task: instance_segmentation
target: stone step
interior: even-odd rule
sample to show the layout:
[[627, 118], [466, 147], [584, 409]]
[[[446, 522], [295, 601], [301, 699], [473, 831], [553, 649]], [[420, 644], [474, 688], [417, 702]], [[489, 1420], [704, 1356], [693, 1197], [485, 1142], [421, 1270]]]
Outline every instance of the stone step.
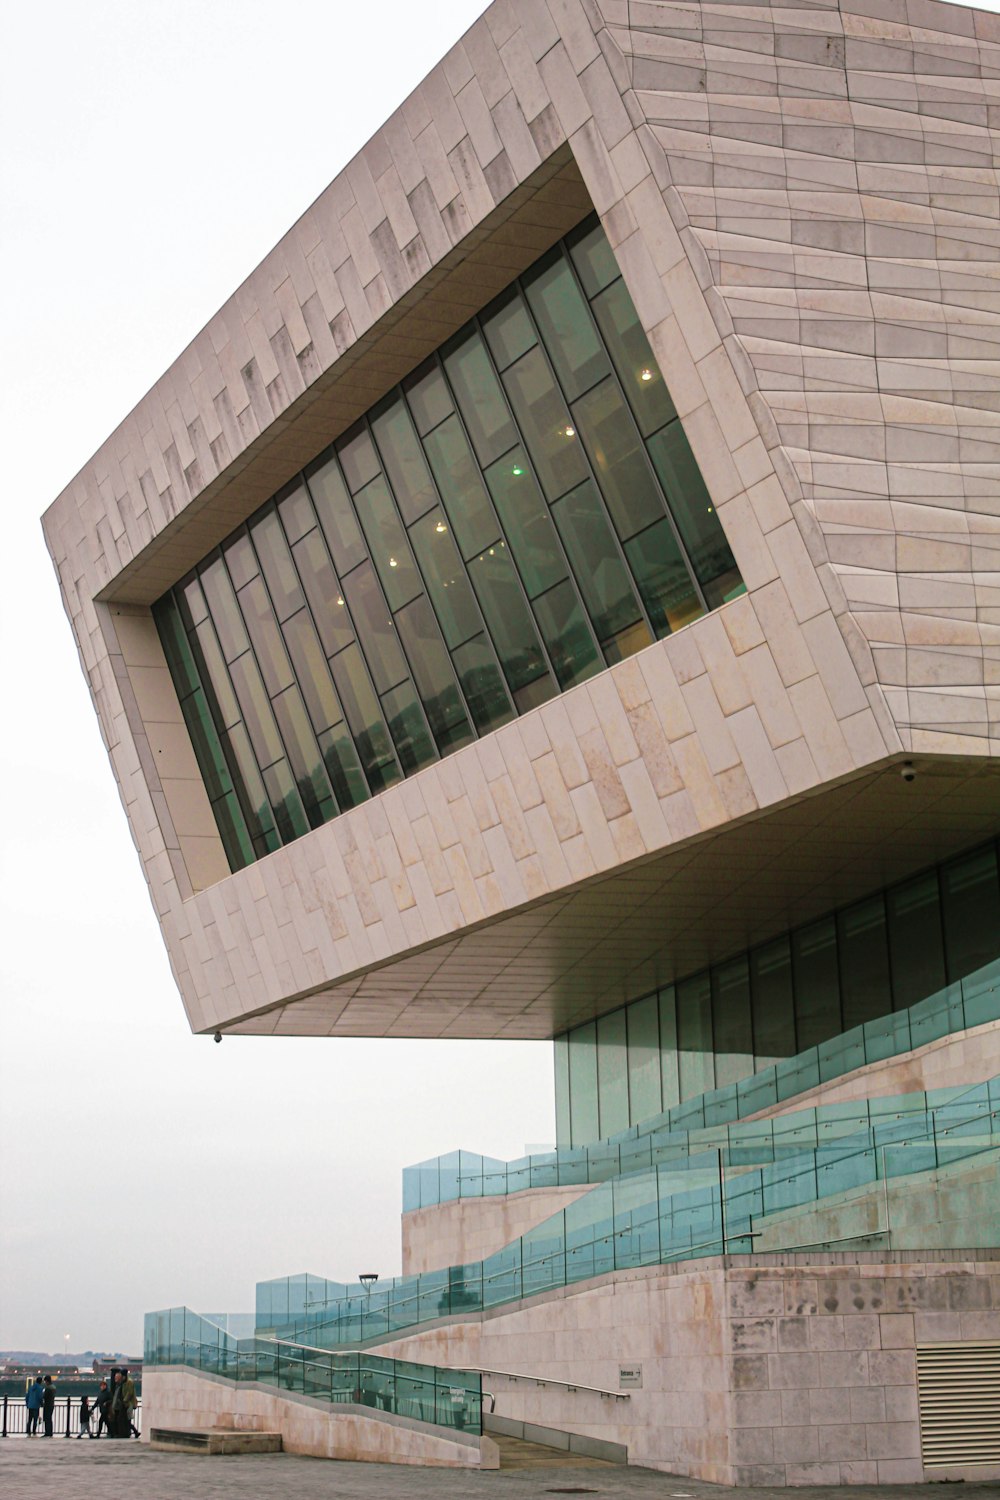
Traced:
[[233, 1455], [277, 1453], [282, 1451], [282, 1438], [279, 1432], [238, 1431], [231, 1429], [196, 1429], [152, 1428], [150, 1432], [150, 1447], [157, 1449], [214, 1455]]

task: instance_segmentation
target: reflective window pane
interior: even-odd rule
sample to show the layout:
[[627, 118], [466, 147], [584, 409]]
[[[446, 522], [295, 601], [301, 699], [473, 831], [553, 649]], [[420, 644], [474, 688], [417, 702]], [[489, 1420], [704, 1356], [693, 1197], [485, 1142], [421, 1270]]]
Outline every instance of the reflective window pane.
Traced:
[[357, 495], [355, 502], [374, 562], [391, 608], [395, 610], [420, 593], [420, 581], [406, 539], [402, 524], [384, 478], [380, 475]]
[[190, 631], [208, 616], [208, 607], [200, 583], [194, 574], [178, 586], [176, 597], [185, 628]]
[[630, 1114], [629, 1124], [641, 1122], [657, 1114], [663, 1109], [660, 1074], [660, 1048], [657, 995], [653, 993], [627, 1007], [627, 1032]]
[[383, 711], [404, 775], [409, 775], [437, 758], [434, 746], [430, 736], [412, 683], [408, 681], [381, 697]]
[[370, 563], [366, 563], [352, 573], [343, 586], [363, 652], [371, 670], [375, 686], [380, 695], [403, 680], [407, 674], [406, 666], [386, 604]]
[[571, 401], [609, 373], [608, 357], [594, 327], [587, 303], [565, 258], [559, 253], [550, 265], [525, 277], [525, 289], [528, 302], [563, 389]]
[[639, 589], [642, 600], [658, 639], [681, 628], [704, 613], [704, 608], [683, 559], [670, 522], [664, 518], [624, 544], [624, 552]]
[[358, 805], [368, 798], [369, 792], [354, 742], [345, 723], [341, 723], [322, 732], [318, 738], [326, 769], [338, 806], [342, 810]]
[[511, 550], [529, 598], [534, 598], [566, 576], [566, 561], [562, 555], [549, 512], [532, 473], [523, 449], [517, 446], [486, 471], [487, 482]]
[[235, 769], [234, 782], [250, 835], [258, 857], [280, 846], [279, 840], [264, 784], [245, 727], [240, 723], [227, 731], [224, 739], [231, 762]]
[[887, 892], [887, 911], [894, 1009], [906, 1008], [942, 988], [946, 981], [937, 870], [932, 871]]
[[753, 1074], [754, 1066], [749, 967], [745, 956], [712, 969], [712, 1001], [714, 1044], [716, 1055], [716, 1085], [721, 1087]]
[[572, 1144], [585, 1144], [599, 1139], [598, 1106], [596, 1024], [592, 1022], [575, 1029], [569, 1036], [569, 1065]]
[[590, 677], [604, 665], [572, 584], [568, 579], [534, 600], [533, 607], [537, 623], [560, 687], [565, 690]]
[[729, 546], [680, 422], [673, 422], [649, 440], [649, 448], [656, 469], [667, 495], [671, 510], [700, 582], [706, 586], [735, 567]]
[[485, 635], [481, 634], [453, 652], [453, 660], [463, 694], [479, 735], [489, 733], [514, 717], [514, 710], [494, 654]]
[[343, 716], [323, 649], [308, 611], [304, 609], [283, 624], [283, 632], [293, 665], [296, 680], [300, 687], [314, 728], [317, 732], [339, 722]]
[[186, 696], [196, 690], [200, 690], [200, 680], [197, 666], [192, 657], [189, 642], [176, 604], [171, 594], [153, 606], [153, 616], [178, 698], [183, 701]]
[[376, 452], [367, 428], [360, 424], [336, 444], [336, 450], [341, 469], [351, 491], [354, 495], [379, 473], [379, 464]]
[[200, 571], [200, 580], [222, 650], [227, 662], [239, 656], [249, 648], [249, 641], [229, 578], [221, 558], [217, 558]]
[[182, 711], [192, 742], [209, 798], [213, 801], [231, 791], [232, 781], [215, 725], [203, 690], [199, 688], [183, 702]]
[[677, 1024], [677, 1047], [680, 1078], [681, 1099], [691, 1099], [715, 1087], [710, 979], [707, 973], [683, 981], [676, 986]]
[[497, 523], [483, 480], [457, 416], [453, 414], [425, 439], [425, 448], [455, 536], [463, 556], [467, 559], [481, 548], [491, 544], [497, 540]]
[[599, 1128], [602, 1138], [618, 1133], [628, 1128], [629, 1118], [628, 1075], [626, 1045], [626, 1019], [624, 1009], [599, 1018], [597, 1027]]
[[610, 528], [605, 510], [592, 483], [588, 482], [557, 503], [552, 511], [574, 575], [578, 581], [598, 639], [602, 645], [641, 619], [641, 611], [631, 582]]
[[750, 956], [753, 1022], [757, 1068], [762, 1068], [783, 1058], [794, 1055], [797, 1049], [796, 1042], [790, 946], [788, 939], [784, 938], [753, 951]]
[[498, 543], [473, 559], [470, 565], [470, 576], [491, 636], [496, 645], [507, 678], [514, 692], [548, 672], [539, 641], [504, 543]]
[[309, 831], [309, 826], [287, 762], [283, 760], [263, 771], [263, 778], [276, 824], [282, 843], [288, 843]]
[[338, 810], [333, 802], [331, 789], [317, 743], [307, 719], [304, 704], [297, 688], [293, 686], [273, 700], [273, 707], [294, 779], [310, 827], [318, 827]]
[[333, 657], [330, 664], [336, 686], [371, 790], [376, 793], [397, 781], [401, 775], [383, 718], [357, 645], [351, 645]]
[[332, 454], [321, 465], [306, 471], [306, 477], [318, 518], [337, 569], [343, 576], [366, 556], [366, 548], [346, 488], [335, 459]]
[[598, 297], [593, 305], [597, 320], [641, 433], [648, 436], [676, 417], [676, 410], [623, 281], [619, 279]]
[[263, 768], [279, 760], [284, 754], [265, 688], [252, 653], [248, 651], [230, 665], [230, 672], [242, 712], [243, 721], [248, 731], [259, 766]]
[[413, 677], [438, 749], [442, 755], [472, 740], [474, 736], [463, 705], [450, 659], [428, 601], [421, 596], [396, 615], [395, 620], [412, 669]]
[[444, 365], [462, 416], [480, 464], [485, 467], [516, 442], [517, 435], [498, 379], [479, 334], [473, 332], [445, 356]]
[[239, 592], [239, 602], [255, 653], [268, 693], [272, 696], [290, 685], [293, 680], [293, 672], [262, 577], [258, 575]]
[[409, 535], [447, 644], [453, 648], [480, 631], [482, 623], [466, 573], [443, 512], [437, 508], [411, 528]]
[[212, 623], [209, 619], [205, 619], [190, 638], [193, 656], [198, 665], [200, 676], [215, 720], [220, 729], [226, 729], [240, 721], [241, 715], [228, 672]]
[[227, 543], [223, 549], [223, 553], [228, 571], [234, 587], [238, 591], [251, 579], [257, 576], [259, 571], [256, 555], [247, 535], [243, 532]]
[[299, 483], [283, 498], [278, 500], [277, 509], [289, 544], [293, 543], [309, 532], [317, 523], [316, 516], [305, 484]]
[[404, 520], [408, 525], [437, 503], [437, 496], [423, 451], [404, 402], [398, 396], [389, 408], [373, 419], [372, 426], [388, 480]]
[[332, 568], [322, 537], [315, 530], [292, 548], [293, 557], [325, 651], [328, 656], [334, 654], [354, 638], [354, 633], [337, 578]]
[[848, 1030], [869, 1020], [890, 1014], [893, 1008], [890, 984], [887, 934], [884, 895], [879, 894], [840, 913], [838, 921], [840, 968], [844, 1030]]
[[947, 961], [948, 979], [953, 982], [970, 975], [995, 960], [1000, 953], [1000, 888], [998, 882], [996, 849], [992, 846], [943, 866], [941, 873], [941, 891]]
[[251, 535], [277, 617], [281, 622], [300, 609], [304, 601], [289, 550], [275, 511], [269, 511], [261, 520], [251, 527]]
[[841, 1032], [838, 961], [835, 923], [832, 916], [797, 931], [793, 936], [793, 969], [796, 1004], [797, 1049], [802, 1051]]
[[581, 451], [575, 423], [555, 382], [542, 352], [536, 346], [505, 373], [504, 382], [515, 416], [547, 498], [553, 501], [588, 477], [587, 465]]
[[485, 314], [482, 321], [488, 344], [497, 368], [502, 371], [515, 361], [537, 342], [535, 332], [520, 295], [516, 292], [504, 294]]
[[447, 417], [454, 408], [441, 370], [433, 360], [403, 383], [403, 389], [418, 432], [422, 438]]
[[619, 536], [624, 540], [663, 516], [664, 506], [641, 441], [630, 414], [625, 407], [616, 382], [608, 379], [574, 404], [574, 415]]
[[621, 275], [612, 250], [602, 227], [598, 223], [581, 235], [575, 234], [569, 238], [570, 253], [587, 295], [593, 298], [606, 286]]

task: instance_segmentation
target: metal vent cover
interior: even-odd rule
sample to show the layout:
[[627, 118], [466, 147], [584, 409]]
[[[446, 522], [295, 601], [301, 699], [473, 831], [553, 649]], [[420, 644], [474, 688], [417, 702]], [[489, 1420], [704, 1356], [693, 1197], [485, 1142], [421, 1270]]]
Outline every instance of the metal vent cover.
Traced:
[[968, 1341], [917, 1346], [917, 1375], [922, 1459], [926, 1469], [966, 1467], [978, 1465], [1000, 1465], [1000, 1340]]

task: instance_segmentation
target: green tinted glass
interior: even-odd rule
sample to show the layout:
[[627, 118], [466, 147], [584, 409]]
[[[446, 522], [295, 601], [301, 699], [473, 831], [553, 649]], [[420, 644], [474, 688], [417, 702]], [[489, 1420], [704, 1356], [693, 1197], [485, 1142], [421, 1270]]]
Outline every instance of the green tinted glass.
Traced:
[[485, 471], [487, 482], [511, 550], [529, 598], [536, 597], [566, 576], [566, 566], [550, 516], [523, 449], [516, 447]]
[[594, 326], [587, 303], [565, 258], [559, 253], [549, 265], [525, 278], [527, 300], [564, 392], [571, 401], [587, 390], [610, 371], [608, 357]]
[[575, 423], [555, 382], [542, 352], [536, 346], [505, 373], [504, 381], [518, 424], [547, 498], [552, 501], [588, 477], [587, 465], [581, 450]]
[[475, 333], [468, 336], [444, 357], [444, 365], [479, 462], [484, 467], [513, 445], [517, 436], [497, 375], [491, 363], [480, 335]]

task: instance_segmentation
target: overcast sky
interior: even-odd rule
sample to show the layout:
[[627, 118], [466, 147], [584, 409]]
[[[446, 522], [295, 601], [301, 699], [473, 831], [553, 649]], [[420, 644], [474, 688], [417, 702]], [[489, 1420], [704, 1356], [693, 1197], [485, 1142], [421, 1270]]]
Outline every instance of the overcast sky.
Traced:
[[142, 1312], [184, 1302], [199, 1310], [249, 1310], [256, 1279], [309, 1269], [339, 1279], [398, 1272], [401, 1166], [459, 1146], [509, 1157], [553, 1135], [551, 1044], [229, 1038], [220, 1046], [187, 1030], [39, 528], [43, 511], [200, 328], [484, 7], [476, 0], [441, 0], [433, 7], [383, 0], [376, 8], [299, 0], [95, 0], [6, 7], [0, 103], [4, 148], [0, 192], [0, 292], [4, 346], [5, 589], [0, 594], [6, 732], [0, 738], [5, 803], [0, 898], [0, 1152], [0, 1348], [92, 1348], [141, 1349]]

